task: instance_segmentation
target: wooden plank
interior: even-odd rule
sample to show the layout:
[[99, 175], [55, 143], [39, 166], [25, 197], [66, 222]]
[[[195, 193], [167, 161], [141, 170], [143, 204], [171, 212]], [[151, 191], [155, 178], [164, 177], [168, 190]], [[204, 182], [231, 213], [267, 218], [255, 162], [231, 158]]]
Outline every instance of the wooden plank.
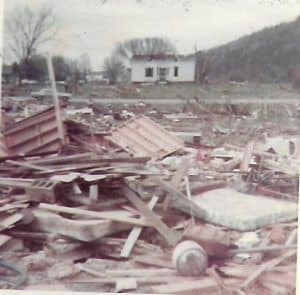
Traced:
[[88, 210], [76, 208], [67, 207], [56, 205], [51, 204], [41, 203], [38, 207], [45, 210], [52, 211], [60, 213], [65, 213], [75, 215], [79, 215], [97, 219], [107, 219], [113, 221], [124, 223], [132, 224], [140, 226], [150, 226], [150, 223], [146, 222], [145, 219], [139, 219], [126, 216], [114, 215], [112, 213], [108, 212], [99, 212]]
[[296, 240], [297, 238], [298, 232], [298, 228], [297, 228], [293, 230], [287, 240], [285, 244], [287, 246], [294, 244], [297, 244]]
[[98, 240], [98, 239], [103, 237], [120, 231], [127, 230], [131, 227], [127, 223], [118, 224], [120, 223], [114, 224], [109, 220], [74, 220], [65, 218], [58, 215], [54, 213], [45, 211], [38, 209], [33, 209], [32, 212], [35, 218], [35, 220], [32, 225], [36, 230], [52, 233], [63, 235], [80, 241], [86, 241], [86, 242]]
[[97, 201], [98, 199], [98, 186], [97, 184], [93, 184], [89, 186], [89, 197], [91, 203], [92, 201], [92, 203]]
[[238, 155], [232, 159], [225, 162], [221, 165], [220, 166], [218, 169], [219, 172], [226, 171], [230, 171], [232, 170], [241, 163], [242, 157], [241, 155]]
[[274, 272], [266, 272], [268, 273], [264, 273], [259, 279], [260, 282], [264, 282], [273, 283], [290, 288], [295, 288], [296, 286], [296, 272], [288, 272], [282, 273]]
[[195, 195], [200, 194], [206, 192], [210, 190], [212, 190], [225, 187], [228, 184], [224, 181], [210, 181], [212, 182], [195, 184], [192, 186], [191, 184], [191, 191], [192, 195]]
[[[121, 278], [115, 277], [103, 277], [102, 271], [95, 271], [82, 266], [79, 266], [77, 263], [77, 267], [78, 267], [84, 272], [86, 272], [98, 278], [92, 279], [78, 279], [64, 280], [65, 283], [70, 283], [91, 284], [106, 284], [113, 285]], [[181, 281], [183, 278], [179, 276], [174, 275], [172, 276], [162, 276], [140, 277], [131, 277], [131, 278], [136, 280], [139, 285], [146, 284], [153, 284], [168, 283]], [[185, 282], [194, 281], [194, 279], [190, 279], [184, 278]]]
[[172, 199], [172, 206], [176, 208], [179, 208], [190, 214], [191, 210], [193, 214], [199, 218], [203, 218], [206, 214], [202, 209], [197, 206], [194, 202], [190, 200], [182, 193], [174, 188], [171, 184], [164, 181], [160, 178], [154, 176], [150, 178], [156, 183], [163, 189], [169, 193]]
[[54, 69], [53, 68], [52, 59], [50, 54], [48, 54], [47, 59], [47, 64], [49, 76], [49, 80], [50, 80], [53, 97], [54, 104], [55, 108], [55, 111], [57, 126], [59, 137], [63, 145], [65, 142], [65, 138], [63, 128], [63, 124], [61, 110], [58, 96], [56, 86]]
[[10, 240], [11, 238], [12, 237], [7, 235], [1, 234], [0, 235], [0, 247]]
[[148, 265], [165, 268], [173, 269], [175, 268], [172, 263], [170, 257], [170, 260], [167, 260], [159, 257], [153, 256], [137, 256], [133, 258], [133, 261], [142, 264]]
[[[142, 227], [134, 227], [131, 231], [121, 251], [120, 257], [125, 258], [129, 257], [130, 254], [132, 250], [142, 231]], [[158, 201], [158, 197], [154, 196], [154, 198], [153, 196], [148, 204], [148, 208], [152, 211], [154, 207]]]
[[73, 155], [63, 156], [48, 157], [35, 160], [28, 161], [28, 163], [38, 165], [52, 165], [64, 163], [73, 162], [86, 161], [86, 160], [91, 158], [94, 154], [90, 152], [86, 153], [82, 153]]
[[249, 166], [255, 147], [257, 141], [255, 140], [251, 140], [247, 145], [244, 152], [240, 166], [240, 171], [243, 172], [248, 172], [249, 168]]
[[137, 288], [137, 281], [133, 278], [122, 278], [124, 279], [119, 279], [116, 281], [116, 285], [115, 292], [118, 292], [116, 293], [132, 290], [136, 290]]
[[7, 229], [11, 227], [16, 223], [23, 219], [23, 215], [19, 213], [16, 213], [11, 215], [3, 217], [0, 218], [0, 231]]
[[[189, 167], [189, 165], [188, 160], [182, 160], [176, 172], [173, 176], [171, 180], [171, 183], [174, 187], [176, 189], [178, 188], [182, 179], [186, 173]], [[168, 209], [170, 204], [171, 198], [171, 196], [169, 196], [168, 193], [163, 203], [163, 209], [165, 213]]]
[[[167, 294], [180, 294], [184, 295], [195, 294], [207, 294], [208, 292], [219, 291], [219, 286], [215, 279], [208, 277], [198, 278], [194, 281], [189, 281], [183, 280], [178, 282], [172, 283], [165, 285], [155, 286], [151, 288], [156, 294], [160, 293]], [[236, 279], [224, 279], [224, 283], [227, 287], [231, 287], [237, 285], [240, 281]]]
[[13, 165], [22, 167], [27, 168], [34, 170], [42, 171], [47, 172], [52, 172], [52, 170], [39, 166], [32, 164], [31, 164], [24, 162], [19, 162], [12, 160], [6, 160], [6, 163], [11, 164]]
[[11, 204], [6, 204], [0, 207], [0, 212], [5, 212], [16, 211], [18, 209], [23, 209], [28, 207], [30, 205], [27, 203], [13, 203]]
[[176, 275], [176, 270], [167, 269], [161, 268], [136, 268], [132, 269], [127, 269], [121, 270], [123, 269], [117, 270], [119, 269], [113, 270], [108, 270], [104, 272], [105, 275], [111, 277], [141, 277], [162, 276], [167, 276]]
[[275, 258], [260, 265], [246, 280], [242, 283], [240, 287], [242, 288], [246, 288], [253, 282], [263, 273], [269, 270], [270, 270], [277, 265], [281, 263], [285, 260], [297, 254], [297, 250], [291, 250], [287, 252], [278, 257]]
[[137, 194], [127, 187], [125, 185], [122, 189], [122, 191], [126, 197], [140, 212], [147, 220], [165, 239], [170, 245], [174, 246], [181, 239], [181, 235], [167, 226], [155, 213], [151, 211], [143, 201], [139, 198]]

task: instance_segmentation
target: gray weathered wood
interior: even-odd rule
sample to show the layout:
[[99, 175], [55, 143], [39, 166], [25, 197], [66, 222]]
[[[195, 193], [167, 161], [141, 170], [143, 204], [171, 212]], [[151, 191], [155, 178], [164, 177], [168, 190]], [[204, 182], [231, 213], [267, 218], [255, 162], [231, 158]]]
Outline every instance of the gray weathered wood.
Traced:
[[[132, 250], [142, 231], [142, 227], [134, 227], [131, 231], [121, 251], [120, 257], [126, 258], [129, 257], [130, 254]], [[153, 210], [154, 207], [158, 200], [158, 197], [154, 196], [150, 201], [148, 204], [149, 209], [152, 210]]]
[[144, 202], [140, 199], [136, 193], [132, 191], [129, 187], [125, 186], [121, 189], [124, 194], [128, 199], [140, 212], [155, 229], [163, 236], [170, 245], [174, 246], [181, 239], [181, 235], [167, 226], [155, 213], [150, 210]]

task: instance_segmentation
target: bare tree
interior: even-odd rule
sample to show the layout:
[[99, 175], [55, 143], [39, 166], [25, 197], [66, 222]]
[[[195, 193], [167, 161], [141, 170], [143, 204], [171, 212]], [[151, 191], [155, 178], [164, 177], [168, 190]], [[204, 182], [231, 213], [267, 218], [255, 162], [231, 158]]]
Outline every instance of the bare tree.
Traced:
[[129, 60], [133, 55], [140, 54], [175, 54], [176, 50], [175, 46], [166, 38], [154, 37], [149, 38], [137, 38], [118, 43], [115, 48], [114, 55], [120, 56], [122, 59]]
[[44, 5], [41, 5], [37, 11], [28, 6], [19, 6], [8, 14], [5, 23], [4, 32], [8, 51], [13, 55], [19, 64], [23, 63], [26, 64], [31, 57], [35, 54], [39, 46], [53, 39], [57, 31], [57, 19], [55, 15], [53, 7]]
[[125, 68], [122, 62], [115, 56], [110, 56], [112, 57], [109, 57], [104, 60], [104, 67], [103, 65], [105, 75], [109, 80], [110, 82], [114, 83], [118, 81], [123, 76], [125, 72]]

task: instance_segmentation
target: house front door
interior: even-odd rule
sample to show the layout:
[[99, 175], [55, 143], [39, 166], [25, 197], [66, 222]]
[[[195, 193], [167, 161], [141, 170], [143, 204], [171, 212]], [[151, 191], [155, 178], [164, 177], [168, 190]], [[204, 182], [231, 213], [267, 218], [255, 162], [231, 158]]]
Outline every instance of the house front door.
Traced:
[[159, 68], [158, 71], [158, 77], [160, 81], [166, 81], [168, 70], [167, 72], [167, 68]]

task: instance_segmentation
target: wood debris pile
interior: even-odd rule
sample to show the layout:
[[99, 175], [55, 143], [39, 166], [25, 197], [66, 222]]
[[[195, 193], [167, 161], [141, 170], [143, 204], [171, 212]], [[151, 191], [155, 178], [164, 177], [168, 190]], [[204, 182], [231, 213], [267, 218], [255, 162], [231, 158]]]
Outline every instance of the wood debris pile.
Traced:
[[[191, 132], [172, 133], [145, 116], [138, 115], [120, 124], [116, 118], [79, 120], [69, 119], [65, 122], [67, 144], [57, 152], [31, 148], [27, 154], [11, 154], [0, 157], [0, 254], [3, 260], [19, 267], [26, 274], [27, 280], [19, 287], [23, 289], [99, 290], [110, 292], [127, 292], [161, 294], [289, 294], [295, 293], [297, 226], [298, 174], [300, 146], [297, 136], [270, 138], [257, 136], [250, 139], [246, 145], [226, 144], [215, 147], [201, 144], [201, 135]], [[180, 273], [178, 261], [174, 261], [174, 248], [183, 241], [192, 241], [198, 244], [207, 256], [208, 265], [201, 275], [193, 276]], [[184, 114], [166, 114], [160, 118], [164, 126], [182, 120]], [[250, 216], [251, 198], [257, 200], [257, 207], [271, 204], [266, 210]], [[241, 230], [237, 224], [231, 223], [231, 211], [235, 218], [241, 218]], [[196, 266], [195, 261], [187, 259], [188, 270]], [[222, 199], [230, 204], [223, 208], [225, 215], [218, 209], [222, 206]], [[13, 146], [21, 150], [23, 141], [19, 145], [15, 141]], [[197, 119], [196, 115], [186, 114], [192, 120]], [[238, 202], [232, 203], [231, 198], [237, 198]], [[201, 203], [201, 198], [209, 201]]]

